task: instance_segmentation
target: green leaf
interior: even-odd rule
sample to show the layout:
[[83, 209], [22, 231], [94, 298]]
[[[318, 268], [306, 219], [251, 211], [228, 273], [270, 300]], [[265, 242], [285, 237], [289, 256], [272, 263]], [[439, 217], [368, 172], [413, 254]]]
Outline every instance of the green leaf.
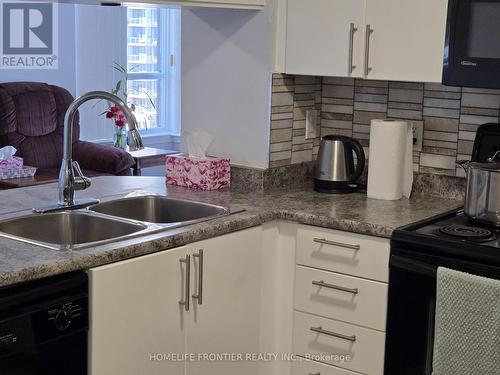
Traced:
[[150, 103], [155, 110], [156, 108], [156, 107], [153, 100], [150, 95], [148, 91], [143, 89], [141, 89], [133, 88], [132, 90], [143, 93], [147, 96]]
[[127, 73], [127, 69], [115, 61], [114, 64], [114, 69], [124, 74], [125, 74]]
[[122, 82], [122, 80], [119, 80], [116, 85], [114, 89], [112, 91], [113, 94], [117, 95], [121, 88]]

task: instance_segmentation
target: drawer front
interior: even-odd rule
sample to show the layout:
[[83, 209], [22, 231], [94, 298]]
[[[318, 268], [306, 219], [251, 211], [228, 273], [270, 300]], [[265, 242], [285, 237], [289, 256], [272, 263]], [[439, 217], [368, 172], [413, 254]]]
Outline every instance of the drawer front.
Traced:
[[388, 285], [383, 283], [300, 266], [296, 266], [295, 291], [294, 295], [295, 303], [295, 309], [302, 311], [375, 329], [385, 331], [386, 322]]
[[[385, 333], [357, 326], [296, 311], [294, 315], [293, 350], [297, 355], [316, 360], [335, 366], [371, 375], [383, 375]], [[312, 330], [320, 330], [320, 332]]]
[[331, 366], [325, 364], [307, 360], [303, 360], [294, 362], [292, 366], [292, 375], [360, 375], [354, 372], [337, 367]]
[[309, 266], [332, 271], [376, 280], [384, 282], [388, 282], [388, 268], [390, 244], [389, 240], [375, 237], [359, 235], [351, 233], [307, 226], [298, 226], [297, 233], [297, 264]]

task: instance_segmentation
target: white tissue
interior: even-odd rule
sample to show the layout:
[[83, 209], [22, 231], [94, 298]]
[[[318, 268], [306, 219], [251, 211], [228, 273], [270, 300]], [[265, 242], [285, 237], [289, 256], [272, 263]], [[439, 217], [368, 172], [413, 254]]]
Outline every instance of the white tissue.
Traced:
[[201, 131], [190, 131], [192, 132], [186, 132], [187, 139], [186, 137], [187, 152], [189, 157], [201, 159], [207, 159], [206, 155], [208, 148], [214, 139], [211, 135], [205, 132]]
[[13, 157], [17, 150], [15, 147], [11, 146], [4, 146], [6, 147], [0, 148], [0, 160], [5, 160], [9, 159]]

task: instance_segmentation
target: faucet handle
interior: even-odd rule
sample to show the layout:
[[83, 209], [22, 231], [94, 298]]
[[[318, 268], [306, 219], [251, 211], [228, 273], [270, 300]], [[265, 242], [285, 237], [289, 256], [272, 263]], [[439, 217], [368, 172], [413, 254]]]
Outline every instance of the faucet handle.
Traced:
[[75, 172], [78, 177], [82, 177], [84, 176], [80, 166], [78, 162], [76, 161], [72, 161], [72, 165]]
[[90, 179], [84, 176], [80, 166], [78, 162], [73, 160], [72, 165], [76, 175], [74, 183], [75, 189], [76, 190], [84, 190], [91, 186], [91, 182]]

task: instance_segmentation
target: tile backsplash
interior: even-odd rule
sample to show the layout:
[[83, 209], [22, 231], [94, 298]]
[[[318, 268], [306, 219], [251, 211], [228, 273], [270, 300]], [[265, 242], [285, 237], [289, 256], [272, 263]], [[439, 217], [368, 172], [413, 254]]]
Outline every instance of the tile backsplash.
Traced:
[[[449, 87], [434, 83], [395, 82], [329, 77], [295, 76], [282, 74], [274, 74], [272, 89], [271, 139], [270, 150], [270, 167], [290, 165], [313, 161], [316, 157], [321, 136], [334, 133], [351, 136], [357, 139], [368, 149], [369, 144], [370, 120], [375, 119], [403, 119], [423, 124], [424, 134], [422, 151], [414, 151], [414, 169], [419, 172], [463, 176], [462, 170], [455, 165], [456, 159], [470, 159], [476, 130], [480, 124], [499, 121], [500, 97], [500, 90]], [[306, 111], [313, 108], [317, 113], [317, 137], [313, 139], [305, 139]]]
[[[319, 144], [319, 131], [316, 139], [305, 139], [306, 123], [306, 113], [308, 109], [313, 109], [320, 113], [322, 97], [322, 81], [321, 77], [299, 76], [289, 76], [281, 74], [274, 74], [273, 76], [270, 145], [270, 168], [312, 161], [317, 155]], [[316, 126], [319, 130], [321, 118], [318, 114]]]

